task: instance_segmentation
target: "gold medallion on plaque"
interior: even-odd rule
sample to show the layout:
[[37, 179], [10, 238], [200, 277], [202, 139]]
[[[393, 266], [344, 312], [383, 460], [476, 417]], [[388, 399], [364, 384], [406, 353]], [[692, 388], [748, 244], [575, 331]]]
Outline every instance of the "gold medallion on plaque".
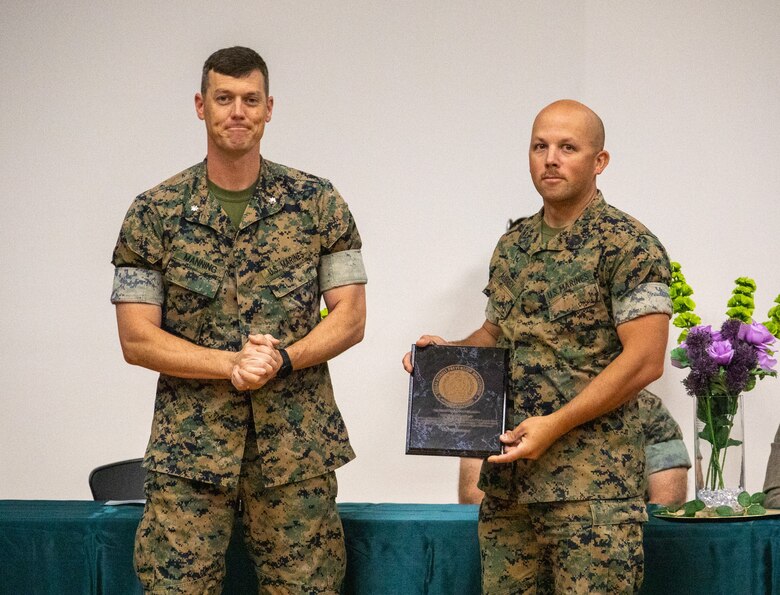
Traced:
[[444, 405], [451, 408], [463, 408], [471, 406], [481, 398], [484, 392], [484, 382], [480, 374], [471, 367], [463, 365], [452, 365], [441, 369], [434, 378], [432, 385], [432, 390], [437, 400]]

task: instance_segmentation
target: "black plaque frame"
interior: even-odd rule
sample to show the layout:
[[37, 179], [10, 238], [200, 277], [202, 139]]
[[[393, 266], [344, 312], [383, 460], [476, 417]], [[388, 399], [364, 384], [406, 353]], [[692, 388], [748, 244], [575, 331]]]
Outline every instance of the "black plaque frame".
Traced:
[[[430, 345], [423, 348], [411, 347], [413, 371], [410, 377], [406, 445], [406, 454], [483, 458], [503, 452], [499, 437], [506, 429], [508, 351], [498, 348]], [[456, 390], [449, 390], [456, 395], [454, 400], [446, 394], [445, 385], [454, 383]]]

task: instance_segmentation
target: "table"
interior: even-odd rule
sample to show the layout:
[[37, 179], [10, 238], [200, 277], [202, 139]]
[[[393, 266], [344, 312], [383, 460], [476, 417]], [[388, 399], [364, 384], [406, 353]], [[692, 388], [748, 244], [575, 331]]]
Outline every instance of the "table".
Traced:
[[[6, 501], [0, 501], [0, 595], [141, 594], [141, 589], [133, 573], [132, 556], [134, 533], [141, 514], [141, 506], [111, 506], [89, 501]], [[479, 557], [476, 530], [477, 506], [459, 505], [341, 503], [339, 507], [345, 531], [348, 560], [345, 595], [479, 594]], [[652, 517], [645, 527], [646, 572], [642, 594], [696, 593], [780, 594], [780, 518], [768, 518], [752, 521], [728, 521], [694, 522], [668, 521]], [[227, 557], [226, 594], [256, 593], [256, 584], [248, 558], [240, 545], [240, 533], [235, 531]]]
[[[93, 501], [34, 501], [0, 500], [0, 595], [141, 594], [142, 590], [133, 572], [132, 559], [134, 536], [142, 511], [139, 505], [107, 506]], [[476, 530], [477, 506], [394, 504], [347, 504], [339, 504], [346, 537], [348, 563], [344, 595], [479, 593], [479, 557]], [[223, 593], [242, 595], [257, 592], [256, 581], [250, 562], [241, 544], [241, 532], [238, 524], [227, 554], [228, 571]]]
[[652, 517], [645, 527], [644, 543], [646, 567], [642, 594], [677, 594], [780, 595], [780, 517], [767, 517], [749, 521], [739, 519], [711, 520], [665, 520]]

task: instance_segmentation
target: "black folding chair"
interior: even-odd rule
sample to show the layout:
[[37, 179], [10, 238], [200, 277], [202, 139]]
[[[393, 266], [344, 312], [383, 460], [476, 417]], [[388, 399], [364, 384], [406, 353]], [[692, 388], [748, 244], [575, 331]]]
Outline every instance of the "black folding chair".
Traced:
[[94, 500], [128, 500], [141, 499], [145, 497], [143, 486], [147, 471], [141, 465], [143, 458], [137, 458], [103, 465], [92, 470], [89, 476], [89, 485]]

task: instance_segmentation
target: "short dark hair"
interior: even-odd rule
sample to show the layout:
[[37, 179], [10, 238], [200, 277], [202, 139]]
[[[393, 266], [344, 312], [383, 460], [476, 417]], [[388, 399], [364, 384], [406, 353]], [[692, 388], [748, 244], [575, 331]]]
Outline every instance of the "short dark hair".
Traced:
[[240, 78], [250, 75], [253, 71], [258, 70], [262, 73], [264, 80], [264, 90], [267, 97], [269, 92], [268, 68], [263, 58], [252, 49], [240, 46], [235, 46], [218, 50], [208, 57], [203, 66], [201, 84], [201, 94], [205, 96], [208, 85], [208, 73], [213, 70], [218, 73], [236, 78]]

